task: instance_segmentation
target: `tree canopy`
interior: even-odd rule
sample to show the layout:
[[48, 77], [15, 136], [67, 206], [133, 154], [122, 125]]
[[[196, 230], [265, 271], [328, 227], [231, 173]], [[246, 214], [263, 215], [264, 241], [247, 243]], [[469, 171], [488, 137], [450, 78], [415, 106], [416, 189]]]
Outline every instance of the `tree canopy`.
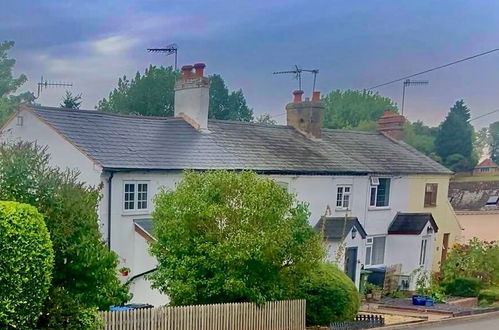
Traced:
[[65, 299], [73, 301], [72, 305], [87, 308], [107, 309], [111, 305], [122, 304], [129, 299], [128, 288], [121, 285], [117, 271], [118, 257], [102, 242], [98, 224], [97, 206], [100, 197], [98, 188], [87, 187], [84, 183], [79, 182], [77, 173], [50, 167], [49, 156], [45, 150], [30, 143], [20, 143], [12, 145], [0, 145], [0, 199], [25, 203], [35, 206], [43, 215], [52, 240], [55, 258], [52, 285], [41, 322], [51, 323], [50, 319], [60, 311], [58, 296], [65, 295]]
[[261, 177], [251, 172], [210, 171], [201, 173], [187, 171], [175, 190], [164, 190], [157, 195], [153, 223], [154, 236], [158, 239], [152, 243], [151, 251], [158, 261], [158, 267], [151, 277], [153, 285], [169, 296], [173, 305], [199, 304], [248, 301], [259, 303], [286, 298], [295, 295], [299, 281], [318, 265], [325, 253], [319, 235], [308, 224], [309, 211], [306, 204], [299, 202], [281, 186], [271, 179]]
[[381, 117], [384, 111], [389, 109], [397, 113], [397, 105], [389, 98], [381, 96], [377, 93], [371, 91], [347, 90], [334, 90], [322, 98], [325, 108], [323, 126], [327, 128], [354, 129], [360, 125], [365, 131], [367, 127], [372, 127]]
[[[158, 67], [150, 65], [143, 74], [137, 72], [134, 78], [130, 80], [125, 76], [119, 79], [117, 88], [112, 91], [107, 98], [102, 99], [98, 104], [96, 108], [100, 110], [126, 114], [134, 114], [148, 116], [173, 116], [174, 112], [174, 89], [175, 81], [180, 78], [179, 72], [174, 70], [170, 67]], [[229, 92], [221, 76], [215, 74], [210, 77], [210, 89], [209, 118], [226, 120], [249, 121], [253, 120], [253, 111], [247, 105], [242, 90]]]
[[497, 121], [489, 125], [490, 143], [490, 156], [498, 165], [499, 163], [499, 121]]
[[258, 123], [272, 125], [277, 125], [277, 121], [270, 116], [270, 114], [266, 113], [260, 115], [255, 118], [255, 122]]
[[477, 159], [473, 152], [473, 138], [474, 130], [469, 122], [470, 118], [470, 111], [463, 100], [458, 100], [450, 110], [446, 118], [441, 124], [437, 135], [435, 141], [436, 152], [446, 166], [455, 171], [465, 171], [470, 170], [476, 165]]
[[27, 81], [27, 77], [23, 73], [17, 77], [13, 77], [13, 70], [16, 60], [8, 57], [7, 53], [14, 45], [14, 41], [6, 41], [1, 43], [0, 44], [0, 126], [16, 109], [20, 102], [30, 102], [34, 101], [34, 94], [27, 92], [17, 95], [12, 95], [16, 90]]
[[62, 102], [60, 105], [61, 107], [71, 109], [79, 109], [82, 102], [82, 94], [73, 95], [70, 91], [66, 91], [64, 98], [63, 97]]

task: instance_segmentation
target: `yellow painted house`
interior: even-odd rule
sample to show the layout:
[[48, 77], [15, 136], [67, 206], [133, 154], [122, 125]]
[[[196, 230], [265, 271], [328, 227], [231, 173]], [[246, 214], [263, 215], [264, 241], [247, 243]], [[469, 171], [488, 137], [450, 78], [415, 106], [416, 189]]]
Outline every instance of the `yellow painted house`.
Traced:
[[432, 268], [433, 271], [439, 271], [441, 263], [445, 260], [449, 249], [456, 242], [463, 242], [462, 228], [448, 199], [448, 194], [450, 175], [411, 175], [409, 178], [409, 197], [408, 212], [421, 213], [431, 213], [438, 226], [438, 232], [434, 235]]

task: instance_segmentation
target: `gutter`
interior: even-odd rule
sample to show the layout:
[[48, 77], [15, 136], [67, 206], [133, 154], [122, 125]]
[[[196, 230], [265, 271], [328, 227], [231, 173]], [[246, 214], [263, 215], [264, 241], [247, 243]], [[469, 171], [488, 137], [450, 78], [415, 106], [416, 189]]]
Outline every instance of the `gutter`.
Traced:
[[157, 266], [156, 268], [151, 269], [147, 271], [137, 274], [131, 277], [126, 281], [125, 285], [127, 285], [131, 283], [136, 279], [143, 276], [151, 273], [157, 270]]
[[114, 172], [111, 171], [108, 180], [108, 223], [107, 230], [108, 228], [107, 237], [108, 247], [110, 251], [111, 249], [111, 228], [112, 208], [112, 180], [114, 176]]

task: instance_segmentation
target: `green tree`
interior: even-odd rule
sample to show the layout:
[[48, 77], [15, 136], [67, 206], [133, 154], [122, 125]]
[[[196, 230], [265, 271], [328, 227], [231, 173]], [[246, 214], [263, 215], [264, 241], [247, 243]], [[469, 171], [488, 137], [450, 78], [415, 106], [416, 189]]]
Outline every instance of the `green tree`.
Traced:
[[419, 151], [429, 156], [435, 160], [440, 161], [442, 160], [436, 155], [435, 144], [435, 140], [438, 133], [438, 127], [429, 127], [425, 125], [422, 121], [417, 121], [413, 123], [406, 121], [404, 128], [404, 141], [415, 148]]
[[495, 162], [499, 164], [499, 121], [497, 121], [489, 125], [490, 145], [490, 156]]
[[[121, 304], [129, 299], [128, 288], [121, 285], [117, 270], [118, 258], [116, 254], [108, 249], [102, 241], [98, 226], [98, 202], [100, 197], [98, 189], [89, 187], [78, 181], [78, 173], [52, 168], [49, 164], [50, 160], [46, 150], [29, 143], [20, 143], [13, 145], [0, 145], [0, 200], [17, 201], [35, 206], [43, 215], [52, 240], [55, 254], [53, 279], [50, 297], [59, 296], [53, 293], [58, 290], [66, 293], [69, 299], [74, 299], [74, 305], [79, 305], [83, 308], [93, 308], [106, 309], [111, 305]], [[41, 327], [45, 326], [53, 315], [46, 311], [57, 309], [59, 302], [51, 298], [46, 303]]]
[[277, 121], [272, 118], [267, 112], [256, 117], [255, 120], [256, 123], [260, 123], [270, 125], [277, 125]]
[[[96, 108], [100, 110], [125, 114], [132, 114], [148, 116], [173, 116], [174, 112], [174, 89], [175, 81], [180, 78], [179, 72], [174, 70], [170, 67], [158, 67], [150, 65], [145, 71], [142, 76], [138, 71], [134, 78], [130, 80], [125, 76], [118, 80], [118, 86], [110, 93], [108, 97], [100, 100]], [[253, 120], [253, 111], [247, 105], [243, 94], [241, 90], [229, 92], [222, 78], [218, 75], [212, 75], [210, 78], [210, 91], [209, 118], [226, 120], [249, 121]]]
[[153, 286], [169, 296], [173, 305], [199, 304], [248, 301], [259, 303], [296, 296], [299, 281], [318, 265], [325, 254], [320, 237], [308, 224], [309, 211], [307, 205], [298, 201], [282, 187], [270, 179], [261, 177], [251, 172], [210, 171], [206, 172], [186, 172], [174, 191], [165, 190], [156, 195], [155, 210], [153, 215], [154, 235], [157, 240], [152, 243], [151, 251], [158, 261], [158, 267], [151, 277]]
[[19, 95], [12, 95], [19, 87], [27, 81], [27, 77], [22, 74], [18, 77], [14, 77], [12, 71], [16, 62], [15, 59], [9, 58], [7, 55], [7, 51], [11, 49], [14, 45], [14, 41], [7, 41], [0, 43], [0, 125], [15, 111], [21, 102], [34, 102], [34, 96], [31, 92], [26, 92]]
[[42, 216], [33, 206], [12, 202], [0, 201], [0, 208], [0, 328], [5, 329], [9, 328], [27, 329], [34, 328], [40, 314], [50, 286], [53, 263], [53, 251], [50, 237]]
[[60, 105], [61, 107], [69, 109], [79, 109], [82, 102], [82, 94], [73, 95], [70, 91], [66, 91], [65, 96], [62, 100], [62, 102]]
[[339, 90], [335, 90], [327, 94], [323, 99], [323, 103], [325, 107], [323, 126], [327, 128], [345, 128], [352, 129], [362, 124], [362, 127], [373, 127], [365, 122], [377, 122], [385, 110], [389, 109], [397, 113], [397, 106], [391, 99], [381, 96], [377, 93], [370, 91], [347, 90], [343, 91]]
[[444, 165], [455, 171], [464, 171], [471, 170], [476, 164], [477, 160], [473, 154], [473, 128], [469, 122], [470, 116], [470, 111], [463, 100], [458, 100], [450, 110], [445, 120], [440, 124], [440, 128], [435, 140], [436, 153], [443, 161]]

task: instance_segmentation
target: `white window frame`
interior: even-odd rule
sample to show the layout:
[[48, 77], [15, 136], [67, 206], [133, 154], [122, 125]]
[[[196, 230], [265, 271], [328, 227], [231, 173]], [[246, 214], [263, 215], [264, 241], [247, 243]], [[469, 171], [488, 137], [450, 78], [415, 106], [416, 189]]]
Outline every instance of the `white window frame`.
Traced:
[[[386, 252], [386, 244], [387, 240], [386, 239], [386, 235], [381, 235], [377, 236], [372, 236], [366, 239], [366, 243], [365, 256], [364, 260], [365, 262], [365, 266], [377, 266], [382, 265], [384, 264]], [[375, 238], [384, 238], [383, 262], [383, 263], [379, 264], [373, 264], [373, 260], [374, 242]]]
[[419, 265], [421, 266], [425, 266], [426, 264], [427, 256], [429, 248], [428, 249], [429, 238], [430, 237], [426, 236], [422, 238], [421, 243], [420, 250]]
[[[344, 184], [342, 185], [337, 185], [336, 188], [336, 199], [335, 208], [339, 210], [349, 210], [351, 209], [352, 201], [352, 185], [348, 185]], [[344, 196], [348, 196], [347, 200]], [[348, 192], [345, 191], [348, 189]], [[340, 202], [340, 205], [337, 204]], [[341, 192], [340, 194], [340, 190], [341, 188]], [[340, 196], [341, 193], [341, 198]]]
[[[150, 201], [150, 182], [148, 181], [127, 180], [123, 182], [122, 206], [124, 213], [143, 213], [149, 211]], [[133, 208], [126, 208], [126, 202], [125, 197], [127, 193], [126, 188], [127, 185], [133, 185], [134, 188], [133, 193]], [[145, 194], [146, 194], [146, 198], [139, 201], [139, 185], [146, 185], [146, 189]], [[145, 207], [142, 206], [144, 201], [146, 203]], [[145, 193], [143, 191], [142, 190], [141, 194]]]
[[[370, 178], [371, 182], [371, 183], [369, 187], [369, 199], [368, 201], [370, 210], [371, 209], [385, 209], [390, 207], [390, 195], [392, 184], [392, 179], [388, 177], [378, 178], [372, 177]], [[380, 206], [377, 205], [378, 195], [378, 191], [380, 184], [380, 179], [385, 179], [389, 180], [388, 195], [388, 200], [386, 205]], [[372, 203], [373, 193], [374, 195], [374, 204], [372, 204]]]

